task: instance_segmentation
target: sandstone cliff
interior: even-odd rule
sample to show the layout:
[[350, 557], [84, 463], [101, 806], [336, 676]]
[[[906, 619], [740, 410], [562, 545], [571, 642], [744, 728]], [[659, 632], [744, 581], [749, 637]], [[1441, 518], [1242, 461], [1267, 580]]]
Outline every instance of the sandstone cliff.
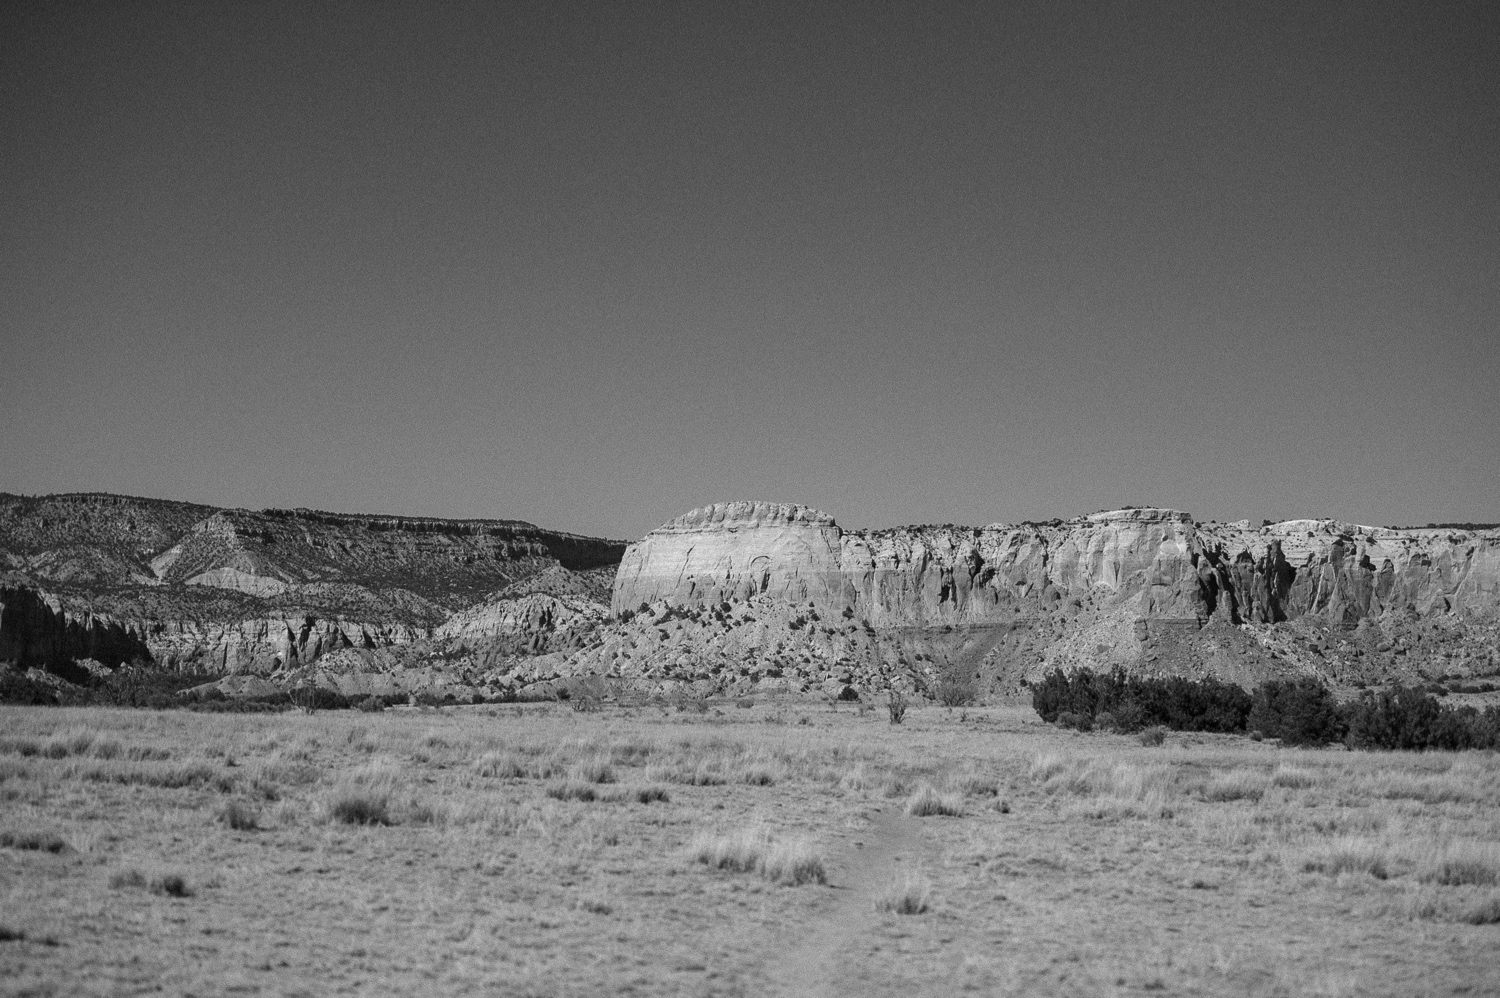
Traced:
[[615, 614], [643, 603], [708, 604], [763, 594], [836, 612], [847, 607], [876, 625], [913, 627], [1002, 621], [1018, 601], [1045, 602], [1080, 593], [1103, 592], [1114, 598], [1141, 597], [1141, 616], [1205, 621], [1217, 611], [1233, 624], [1253, 619], [1268, 623], [1315, 613], [1341, 626], [1400, 607], [1421, 614], [1458, 609], [1489, 611], [1500, 602], [1500, 532], [1375, 528], [1321, 521], [1295, 520], [1252, 529], [1247, 525], [1197, 524], [1188, 514], [1165, 509], [1124, 509], [1062, 522], [969, 528], [946, 526], [844, 532], [827, 515], [804, 507], [762, 503], [728, 503], [695, 510], [626, 548], [611, 599]]
[[[918, 684], [941, 662], [963, 661], [1008, 690], [1049, 668], [1084, 665], [1219, 676], [1249, 682], [1279, 673], [1314, 672], [1338, 681], [1414, 680], [1451, 671], [1460, 676], [1500, 667], [1493, 626], [1500, 599], [1500, 530], [1392, 529], [1303, 519], [1268, 525], [1197, 523], [1186, 513], [1163, 509], [1126, 509], [1042, 524], [916, 527], [843, 532], [828, 515], [804, 507], [769, 503], [730, 503], [706, 507], [672, 521], [625, 550], [611, 602], [617, 618], [645, 606], [651, 625], [625, 621], [574, 666], [631, 675], [700, 677], [715, 662], [758, 680], [790, 675], [804, 687], [855, 674], [875, 684], [904, 669]], [[750, 630], [720, 621], [749, 600], [762, 605]], [[661, 627], [661, 607], [691, 612], [694, 625]]]

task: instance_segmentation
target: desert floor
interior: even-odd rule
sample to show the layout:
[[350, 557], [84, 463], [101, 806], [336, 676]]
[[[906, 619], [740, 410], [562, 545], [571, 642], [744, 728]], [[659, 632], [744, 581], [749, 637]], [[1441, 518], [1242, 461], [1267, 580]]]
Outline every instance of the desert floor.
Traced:
[[562, 705], [261, 715], [0, 707], [0, 990], [7, 994], [169, 994], [836, 995], [1064, 994], [1347, 995], [1500, 994], [1500, 757], [1284, 750], [1238, 737], [1172, 734], [1158, 747], [1124, 735], [1066, 733], [1041, 724], [1028, 708], [914, 709], [894, 727], [881, 706], [723, 703], [703, 713], [648, 706], [575, 712]]

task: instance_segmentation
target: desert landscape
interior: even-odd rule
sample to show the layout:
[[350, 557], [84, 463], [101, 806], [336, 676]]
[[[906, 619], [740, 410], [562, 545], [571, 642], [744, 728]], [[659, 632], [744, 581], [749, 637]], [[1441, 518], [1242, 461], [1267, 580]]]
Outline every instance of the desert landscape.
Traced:
[[872, 998], [919, 995], [1375, 998], [1500, 994], [1500, 3], [1023, 3], [55, 2], [0, 4], [0, 998], [147, 995]]
[[[630, 545], [502, 524], [211, 510], [114, 496], [9, 498], [0, 645], [7, 653], [0, 759], [3, 985], [9, 994], [404, 993], [780, 995], [1011, 994], [1385, 995], [1494, 993], [1500, 930], [1500, 778], [1495, 597], [1500, 531], [1486, 525], [1384, 529], [1322, 521], [1203, 525], [1176, 511], [1131, 508], [1045, 524], [843, 532], [828, 515], [786, 504], [728, 503], [693, 511]], [[1475, 751], [1382, 751], [1390, 744]]]
[[900, 725], [861, 705], [723, 701], [702, 710], [647, 703], [582, 712], [554, 704], [251, 715], [8, 707], [0, 747], [4, 989], [8, 994], [235, 993], [782, 995], [987, 994], [1380, 995], [1493, 994], [1500, 937], [1500, 760], [1493, 754], [1297, 751], [1229, 736], [1171, 734], [1157, 746], [1124, 735], [1064, 733], [1023, 708], [912, 708]]

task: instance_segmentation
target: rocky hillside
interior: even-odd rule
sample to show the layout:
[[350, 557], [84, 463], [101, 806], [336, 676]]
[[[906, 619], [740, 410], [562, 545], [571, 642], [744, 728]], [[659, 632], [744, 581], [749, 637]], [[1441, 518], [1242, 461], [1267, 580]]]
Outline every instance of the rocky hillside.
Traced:
[[682, 688], [866, 696], [894, 685], [933, 691], [942, 682], [971, 684], [979, 695], [1019, 695], [1025, 682], [1055, 668], [1124, 668], [1144, 674], [1218, 677], [1250, 685], [1273, 676], [1316, 675], [1341, 685], [1481, 678], [1500, 674], [1500, 528], [1395, 529], [1307, 519], [1265, 524], [1201, 522], [1174, 510], [1130, 508], [1041, 523], [844, 530], [827, 514], [791, 504], [729, 502], [691, 511], [630, 545], [546, 531], [525, 523], [349, 516], [300, 510], [252, 512], [89, 494], [0, 501], [0, 659], [34, 665], [92, 659], [110, 666], [129, 661], [239, 675], [223, 688], [310, 677], [350, 695], [445, 687], [459, 694], [553, 689], [607, 676], [643, 692]]
[[1070, 520], [975, 528], [940, 526], [845, 532], [826, 514], [793, 504], [727, 503], [695, 510], [653, 532], [625, 552], [611, 599], [616, 622], [598, 646], [570, 661], [571, 669], [634, 676], [702, 679], [727, 673], [734, 681], [800, 688], [878, 687], [893, 680], [930, 685], [944, 669], [978, 674], [982, 688], [1015, 693], [1023, 680], [1057, 667], [1127, 668], [1148, 673], [1215, 675], [1249, 684], [1274, 675], [1313, 673], [1344, 684], [1491, 674], [1500, 669], [1496, 613], [1500, 598], [1500, 530], [1370, 528], [1327, 520], [1296, 520], [1267, 525], [1199, 523], [1186, 513], [1162, 509], [1123, 509]]
[[86, 658], [109, 664], [140, 659], [170, 669], [265, 672], [309, 662], [337, 648], [377, 648], [426, 639], [451, 616], [503, 591], [540, 578], [541, 588], [598, 594], [601, 572], [611, 577], [625, 544], [542, 529], [520, 521], [450, 520], [333, 514], [307, 510], [229, 510], [185, 503], [99, 494], [26, 497], [0, 494], [0, 658], [34, 666]]

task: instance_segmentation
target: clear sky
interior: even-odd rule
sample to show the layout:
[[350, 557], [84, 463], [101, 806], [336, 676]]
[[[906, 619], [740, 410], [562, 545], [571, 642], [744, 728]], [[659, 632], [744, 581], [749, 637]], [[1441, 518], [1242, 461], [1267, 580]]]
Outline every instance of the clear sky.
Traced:
[[1216, 519], [1328, 516], [1372, 524], [1500, 519], [1500, 4], [794, 3], [31, 4], [10, 0], [0, 25], [0, 492], [110, 491], [238, 506], [526, 519], [549, 527], [630, 539], [697, 505], [728, 498], [800, 501], [850, 526], [1044, 519], [1130, 504], [1168, 505]]

